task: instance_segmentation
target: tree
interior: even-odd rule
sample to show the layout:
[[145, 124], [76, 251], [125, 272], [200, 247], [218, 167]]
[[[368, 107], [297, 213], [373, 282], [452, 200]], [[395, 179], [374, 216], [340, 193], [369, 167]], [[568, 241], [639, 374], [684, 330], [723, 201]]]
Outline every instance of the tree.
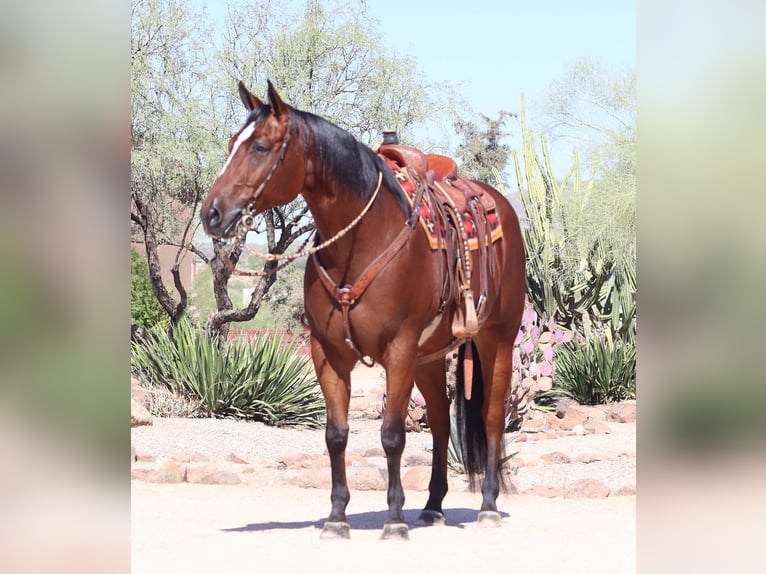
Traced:
[[588, 233], [599, 235], [605, 248], [609, 250], [607, 257], [616, 261], [618, 266], [627, 265], [635, 266], [636, 213], [635, 208], [636, 187], [635, 164], [636, 124], [636, 71], [612, 72], [595, 60], [583, 59], [578, 61], [558, 80], [552, 83], [545, 98], [545, 113], [548, 118], [547, 130], [552, 137], [565, 141], [576, 141], [595, 169], [594, 189], [583, 225]]
[[131, 317], [132, 323], [142, 328], [147, 329], [159, 323], [165, 312], [154, 294], [146, 263], [143, 259], [135, 250], [131, 249]]
[[215, 157], [217, 146], [210, 125], [204, 124], [204, 96], [206, 92], [206, 62], [203, 40], [207, 35], [207, 27], [202, 18], [189, 12], [184, 3], [177, 0], [132, 0], [131, 64], [131, 235], [145, 245], [148, 269], [155, 295], [170, 319], [170, 329], [176, 324], [186, 309], [187, 294], [178, 274], [178, 256], [173, 270], [174, 284], [179, 296], [177, 301], [162, 282], [158, 249], [161, 244], [185, 245], [197, 203], [211, 182], [210, 157]]
[[474, 121], [463, 119], [456, 120], [454, 126], [457, 133], [463, 139], [455, 152], [461, 161], [460, 169], [462, 174], [467, 177], [490, 184], [496, 183], [493, 168], [500, 174], [504, 171], [510, 158], [511, 150], [509, 145], [501, 143], [502, 138], [509, 134], [502, 129], [508, 117], [517, 117], [517, 114], [501, 110], [497, 119], [492, 119], [483, 114], [479, 114], [481, 126]]
[[[278, 86], [282, 97], [293, 106], [320, 115], [352, 133], [362, 142], [372, 144], [386, 127], [395, 127], [403, 138], [411, 137], [417, 123], [427, 120], [430, 112], [450, 108], [450, 90], [442, 86], [436, 88], [422, 79], [413, 60], [387, 50], [367, 13], [364, 3], [309, 0], [303, 8], [280, 8], [269, 3], [248, 3], [230, 6], [221, 45], [217, 53], [218, 80], [221, 90], [215, 109], [230, 126], [237, 126], [244, 114], [234, 85], [241, 79], [256, 93], [264, 88], [268, 79]], [[244, 309], [234, 309], [227, 288], [232, 271], [225, 258], [236, 265], [241, 255], [242, 242], [238, 239], [225, 244], [216, 243], [214, 257], [209, 261], [214, 273], [214, 289], [219, 311], [210, 318], [208, 325], [210, 332], [225, 332], [230, 321], [248, 321], [257, 313], [265, 296], [277, 279], [274, 262], [265, 262], [262, 272], [269, 274], [259, 278], [250, 301]], [[290, 204], [270, 210], [258, 221], [255, 233], [265, 235], [269, 253], [284, 254], [315, 228], [304, 201], [299, 198]]]

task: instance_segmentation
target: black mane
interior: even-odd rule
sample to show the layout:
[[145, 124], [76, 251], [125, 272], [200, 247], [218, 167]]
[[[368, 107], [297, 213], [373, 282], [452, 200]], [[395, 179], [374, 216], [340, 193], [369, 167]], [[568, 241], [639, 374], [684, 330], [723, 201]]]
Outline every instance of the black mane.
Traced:
[[327, 174], [354, 191], [362, 200], [369, 200], [374, 193], [379, 171], [383, 176], [383, 181], [392, 194], [405, 215], [409, 217], [411, 209], [404, 192], [391, 171], [382, 159], [367, 146], [358, 141], [353, 135], [332, 123], [316, 115], [290, 107], [290, 115], [295, 135], [298, 126], [303, 127], [304, 147], [306, 154], [309, 154], [308, 133], [312, 133], [313, 139], [311, 152]]

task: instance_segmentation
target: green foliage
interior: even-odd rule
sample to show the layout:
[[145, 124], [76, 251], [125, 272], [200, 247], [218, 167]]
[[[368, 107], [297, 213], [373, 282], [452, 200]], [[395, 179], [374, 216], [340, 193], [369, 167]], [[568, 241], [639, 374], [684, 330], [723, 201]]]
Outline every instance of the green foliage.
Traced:
[[[528, 296], [538, 314], [553, 318], [559, 324], [567, 328], [576, 328], [582, 315], [589, 315], [594, 322], [607, 321], [618, 324], [621, 330], [626, 330], [635, 319], [635, 241], [618, 244], [611, 240], [613, 223], [609, 219], [609, 212], [602, 213], [600, 222], [594, 222], [592, 212], [597, 208], [604, 208], [603, 197], [609, 193], [603, 187], [597, 190], [595, 178], [596, 164], [591, 169], [590, 179], [584, 183], [581, 178], [578, 157], [575, 149], [572, 167], [561, 181], [556, 178], [552, 168], [547, 144], [544, 137], [540, 136], [542, 157], [538, 154], [534, 133], [527, 127], [522, 96], [521, 121], [523, 145], [523, 166], [515, 149], [513, 154], [520, 196], [528, 223], [523, 229], [527, 258], [527, 282]], [[603, 200], [595, 204], [593, 198], [600, 195]]]
[[634, 339], [615, 339], [609, 329], [600, 334], [595, 334], [588, 338], [576, 339], [557, 348], [555, 357], [556, 367], [556, 385], [580, 404], [593, 405], [636, 398], [636, 349]]
[[195, 327], [187, 320], [182, 320], [171, 337], [159, 329], [151, 330], [146, 342], [132, 345], [132, 365], [137, 374], [145, 383], [161, 385], [181, 394], [199, 397], [210, 412], [217, 416], [227, 416], [260, 421], [270, 425], [319, 427], [324, 413], [324, 404], [308, 360], [296, 353], [294, 348], [281, 344], [279, 338], [263, 338], [252, 343], [211, 340], [201, 329]]
[[475, 122], [461, 118], [455, 121], [454, 128], [462, 140], [456, 151], [456, 156], [461, 159], [460, 166], [461, 175], [490, 184], [494, 183], [495, 177], [494, 169], [501, 173], [507, 166], [511, 151], [508, 145], [501, 143], [501, 139], [507, 134], [503, 129], [503, 124], [508, 117], [516, 115], [505, 111], [500, 111], [498, 118], [494, 120], [482, 114], [479, 115], [484, 126], [480, 126]]
[[[257, 94], [264, 94], [267, 79], [271, 79], [285, 101], [296, 107], [319, 115], [349, 131], [361, 141], [369, 145], [380, 139], [385, 127], [396, 129], [403, 141], [413, 139], [416, 125], [431, 121], [435, 117], [450, 117], [443, 111], [457, 109], [452, 85], [435, 85], [426, 81], [414, 58], [398, 49], [390, 49], [381, 36], [378, 22], [369, 15], [363, 2], [343, 0], [309, 0], [301, 3], [236, 3], [230, 6], [223, 43], [219, 51], [219, 68], [226, 77], [219, 84], [233, 86], [240, 78]], [[236, 126], [241, 120], [242, 114], [237, 95], [233, 92], [232, 109]]]
[[149, 276], [146, 261], [135, 250], [131, 249], [131, 322], [145, 329], [165, 323], [167, 316], [156, 297], [153, 290]]

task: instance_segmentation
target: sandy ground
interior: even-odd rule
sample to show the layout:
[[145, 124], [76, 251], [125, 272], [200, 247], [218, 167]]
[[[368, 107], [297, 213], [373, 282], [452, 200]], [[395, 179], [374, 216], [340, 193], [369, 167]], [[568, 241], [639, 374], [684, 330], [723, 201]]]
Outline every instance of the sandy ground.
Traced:
[[[497, 503], [503, 517], [501, 529], [478, 528], [474, 523], [481, 500], [480, 494], [451, 489], [444, 501], [447, 526], [415, 527], [415, 522], [427, 498], [427, 492], [406, 491], [405, 517], [411, 527], [409, 542], [379, 540], [386, 513], [385, 491], [352, 491], [347, 513], [351, 529], [351, 540], [319, 540], [321, 526], [330, 509], [330, 489], [305, 489], [290, 485], [270, 486], [259, 480], [235, 486], [191, 484], [159, 484], [132, 480], [132, 573], [205, 573], [242, 570], [293, 572], [360, 572], [473, 571], [484, 567], [496, 572], [635, 573], [636, 549], [636, 495], [604, 498], [547, 498], [530, 495], [502, 495]], [[585, 451], [614, 456], [626, 452], [635, 454], [635, 423], [616, 426], [612, 434], [571, 437], [517, 444], [525, 461], [554, 450], [574, 456]], [[135, 446], [158, 449], [162, 440], [179, 440], [162, 425], [132, 429]], [[635, 486], [635, 458], [621, 458], [601, 466], [587, 465], [589, 472], [604, 472], [603, 481], [618, 471], [616, 487], [628, 476]], [[357, 395], [376, 393], [383, 381], [379, 372], [362, 368], [352, 381]], [[565, 466], [550, 465], [521, 470], [517, 480], [542, 480], [541, 472], [562, 472]], [[408, 445], [427, 437], [408, 434]], [[380, 428], [372, 420], [356, 426]], [[286, 452], [294, 452], [294, 447], [285, 443]], [[202, 439], [196, 444], [204, 451]]]
[[[352, 529], [350, 540], [319, 540], [320, 526], [329, 509], [329, 492], [295, 487], [226, 487], [189, 484], [166, 485], [132, 481], [132, 573], [205, 573], [246, 570], [294, 573], [317, 572], [355, 572], [478, 571], [483, 567], [495, 572], [629, 573], [635, 571], [635, 496], [598, 499], [550, 499], [532, 496], [501, 497], [498, 504], [504, 519], [501, 529], [481, 529], [474, 524], [479, 495], [464, 493], [449, 493], [445, 506], [447, 526], [411, 528], [409, 542], [379, 540], [385, 516], [385, 493], [373, 491], [353, 492], [347, 515]], [[407, 492], [405, 517], [412, 526], [427, 498], [426, 492]]]

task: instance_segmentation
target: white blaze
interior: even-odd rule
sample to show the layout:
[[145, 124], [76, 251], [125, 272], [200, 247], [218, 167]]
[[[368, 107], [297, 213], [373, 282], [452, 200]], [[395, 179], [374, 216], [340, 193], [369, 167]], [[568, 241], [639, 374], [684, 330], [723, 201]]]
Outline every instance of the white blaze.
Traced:
[[218, 177], [220, 177], [225, 171], [227, 169], [241, 144], [247, 140], [253, 133], [255, 130], [255, 126], [253, 121], [244, 128], [235, 141], [230, 154], [227, 159]]

